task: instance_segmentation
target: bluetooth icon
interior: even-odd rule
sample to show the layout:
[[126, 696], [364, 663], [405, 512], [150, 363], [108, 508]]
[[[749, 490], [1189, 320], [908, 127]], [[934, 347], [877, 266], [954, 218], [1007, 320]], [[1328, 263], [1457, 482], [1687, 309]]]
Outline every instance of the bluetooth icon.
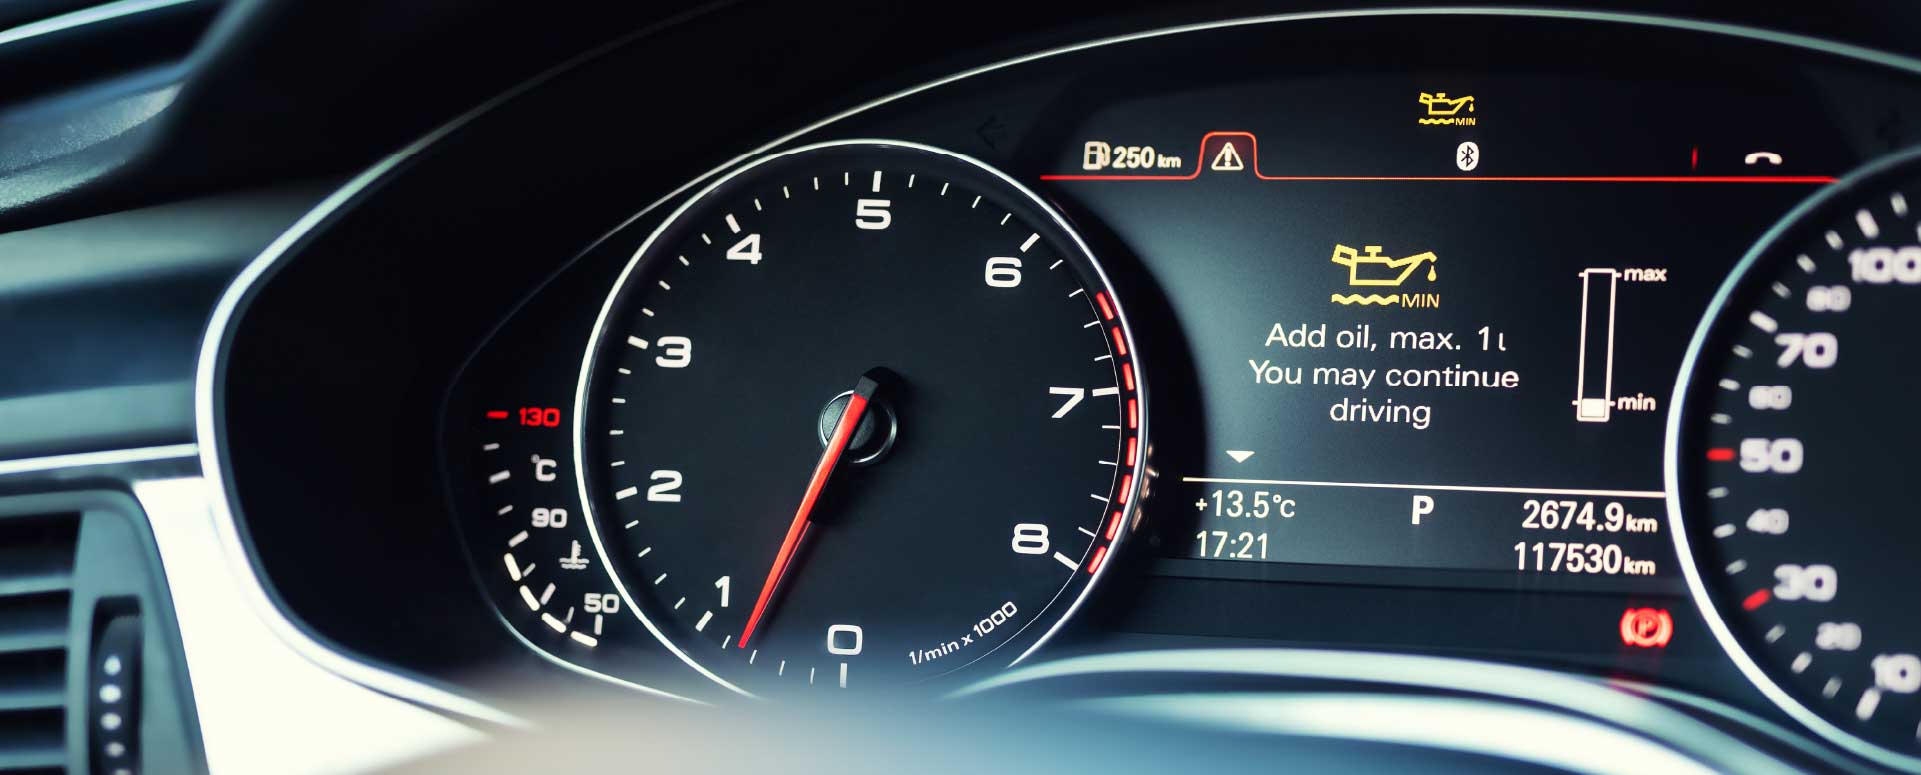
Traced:
[[1460, 144], [1456, 150], [1456, 163], [1461, 171], [1472, 171], [1477, 167], [1480, 161], [1480, 149], [1476, 143], [1469, 141]]

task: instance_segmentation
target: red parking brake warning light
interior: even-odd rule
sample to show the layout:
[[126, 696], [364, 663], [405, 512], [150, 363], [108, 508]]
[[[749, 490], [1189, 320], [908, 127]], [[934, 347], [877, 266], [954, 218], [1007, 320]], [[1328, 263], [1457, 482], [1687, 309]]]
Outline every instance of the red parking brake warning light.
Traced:
[[1625, 611], [1620, 621], [1619, 628], [1622, 640], [1625, 645], [1643, 648], [1661, 648], [1667, 645], [1673, 633], [1673, 622], [1671, 616], [1667, 610], [1648, 608], [1630, 608]]

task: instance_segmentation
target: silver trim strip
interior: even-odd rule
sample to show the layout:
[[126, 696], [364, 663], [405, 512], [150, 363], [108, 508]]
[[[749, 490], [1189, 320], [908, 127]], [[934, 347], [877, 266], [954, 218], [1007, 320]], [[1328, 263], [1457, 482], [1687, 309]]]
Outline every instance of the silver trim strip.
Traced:
[[441, 714], [366, 687], [291, 649], [265, 612], [272, 610], [256, 588], [235, 581], [231, 571], [233, 547], [220, 539], [211, 506], [222, 497], [200, 476], [134, 482], [132, 490], [149, 520], [173, 603], [208, 769], [214, 775], [273, 772], [296, 775], [384, 771], [403, 762], [482, 741], [486, 733]]
[[59, 469], [133, 463], [175, 459], [192, 458], [198, 454], [198, 445], [191, 443], [77, 453], [0, 461], [0, 476]]
[[[725, 162], [675, 188], [595, 240], [595, 244], [712, 177], [756, 154], [766, 153], [804, 135], [880, 106], [985, 73], [1099, 47], [1200, 31], [1285, 22], [1412, 15], [1476, 15], [1496, 17], [1569, 19], [1683, 30], [1783, 45], [1836, 55], [1921, 74], [1921, 60], [1811, 37], [1727, 24], [1605, 12], [1485, 8], [1467, 6], [1411, 9], [1377, 9], [1280, 14], [1191, 24], [1110, 37], [1038, 52], [966, 70], [861, 104], [806, 125]], [[211, 320], [199, 358], [196, 381], [197, 434], [204, 473], [223, 496], [212, 506], [217, 518], [229, 523], [233, 520], [219, 454], [213, 394], [224, 343], [238, 310], [263, 278], [299, 242], [337, 210], [408, 159], [482, 115], [578, 65], [626, 45], [646, 34], [645, 30], [576, 57], [526, 81], [459, 116], [370, 167], [315, 206], [243, 269], [223, 295]], [[374, 682], [369, 685], [409, 699], [415, 685], [439, 694], [439, 690], [366, 664], [353, 672]], [[324, 646], [302, 636], [289, 624], [303, 649], [326, 650]], [[249, 560], [242, 556], [246, 580], [258, 585]], [[358, 662], [335, 653], [332, 661]], [[601, 676], [618, 685], [626, 682]]]
[[213, 312], [196, 367], [195, 403], [196, 427], [203, 474], [217, 496], [209, 504], [230, 572], [247, 590], [246, 598], [284, 643], [310, 661], [355, 682], [390, 695], [474, 719], [512, 727], [524, 727], [527, 723], [505, 712], [438, 687], [375, 666], [343, 654], [309, 636], [274, 604], [257, 574], [231, 511], [230, 493], [219, 453], [214, 389], [218, 366], [224, 359], [227, 335], [240, 305], [250, 296], [256, 282], [276, 264], [286, 251], [348, 200], [399, 164], [466, 121], [465, 116], [381, 161], [323, 200], [275, 240], [234, 279]]
[[197, 3], [204, 0], [120, 0], [97, 6], [82, 9], [14, 27], [0, 32], [0, 46], [80, 27], [175, 6]]

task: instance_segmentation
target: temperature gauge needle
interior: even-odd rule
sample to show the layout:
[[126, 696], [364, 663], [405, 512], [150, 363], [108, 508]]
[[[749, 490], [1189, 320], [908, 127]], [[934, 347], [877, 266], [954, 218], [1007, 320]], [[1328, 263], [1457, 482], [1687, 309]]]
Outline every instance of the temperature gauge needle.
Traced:
[[799, 506], [773, 562], [739, 640], [739, 648], [746, 649], [759, 623], [770, 609], [770, 602], [780, 583], [789, 570], [797, 550], [810, 525], [810, 515], [841, 456], [845, 451], [879, 386], [873, 370], [862, 376], [849, 397], [810, 479]]

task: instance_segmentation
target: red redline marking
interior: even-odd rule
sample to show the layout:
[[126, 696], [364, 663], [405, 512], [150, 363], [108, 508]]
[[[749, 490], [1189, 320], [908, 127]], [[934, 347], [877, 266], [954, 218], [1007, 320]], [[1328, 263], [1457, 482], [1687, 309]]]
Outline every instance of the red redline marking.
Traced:
[[1734, 460], [1736, 456], [1735, 451], [1731, 448], [1710, 448], [1707, 452], [1707, 460], [1715, 462], [1726, 462]]
[[504, 410], [490, 410], [485, 413], [486, 418], [490, 420], [501, 420], [508, 419], [509, 415], [509, 412]]
[[1087, 572], [1091, 575], [1097, 572], [1104, 560], [1108, 548], [1105, 546], [1099, 546], [1096, 550], [1094, 555], [1087, 567]]
[[1114, 313], [1109, 302], [1106, 297], [1104, 291], [1095, 295], [1096, 300], [1103, 318], [1110, 321], [1114, 319]]
[[1105, 533], [1105, 540], [1112, 542], [1116, 536], [1122, 520], [1123, 512], [1116, 510], [1112, 514], [1108, 528]]
[[1136, 464], [1138, 453], [1138, 437], [1130, 437], [1128, 441], [1126, 464], [1131, 467]]
[[1835, 182], [1837, 178], [1823, 175], [1793, 176], [1478, 176], [1465, 175], [1445, 176], [1304, 176], [1268, 175], [1261, 172], [1257, 138], [1249, 131], [1210, 131], [1203, 135], [1196, 158], [1196, 169], [1191, 173], [1179, 175], [1046, 174], [1039, 176], [1042, 181], [1179, 181], [1194, 180], [1199, 177], [1205, 163], [1208, 141], [1216, 137], [1244, 137], [1249, 145], [1248, 157], [1250, 169], [1257, 179], [1270, 181], [1315, 182], [1603, 182], [1630, 183], [1717, 183], [1826, 184]]
[[1757, 609], [1766, 603], [1771, 599], [1771, 590], [1764, 588], [1757, 590], [1746, 597], [1742, 603], [1743, 610], [1752, 611]]
[[1127, 503], [1131, 492], [1133, 480], [1133, 475], [1130, 473], [1124, 476], [1118, 495], [1118, 502], [1123, 505]]
[[1128, 402], [1128, 426], [1130, 430], [1138, 428], [1138, 407], [1137, 400], [1130, 398]]
[[1135, 390], [1135, 382], [1131, 363], [1123, 363], [1122, 370], [1125, 389], [1131, 392]]
[[1117, 356], [1126, 356], [1128, 351], [1121, 331], [1117, 325], [1110, 329], [1117, 352]]

